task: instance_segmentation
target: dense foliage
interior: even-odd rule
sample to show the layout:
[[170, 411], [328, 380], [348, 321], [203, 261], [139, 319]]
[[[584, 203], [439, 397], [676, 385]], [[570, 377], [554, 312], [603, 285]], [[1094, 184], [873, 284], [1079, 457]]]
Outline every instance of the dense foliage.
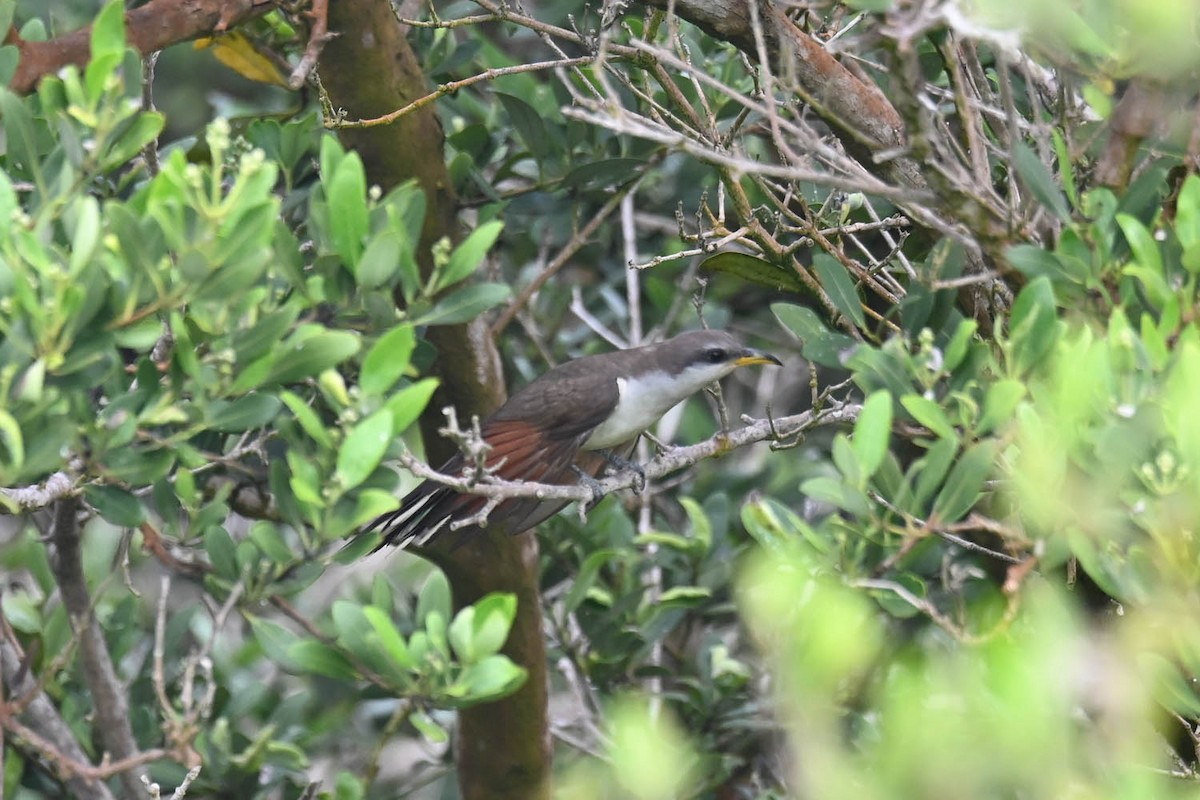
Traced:
[[[1156, 54], [1196, 20], [1170, 3], [975, 4], [968, 18], [953, 3], [801, 3], [790, 13], [759, 3], [743, 36], [702, 19], [691, 2], [678, 12], [497, 7], [484, 0], [405, 22], [440, 114], [453, 193], [469, 233], [422, 244], [430, 198], [412, 181], [384, 190], [336, 136], [357, 127], [317, 81], [290, 116], [217, 117], [194, 136], [171, 132], [164, 114], [146, 106], [148, 72], [127, 45], [122, 3], [109, 3], [92, 21], [90, 63], [48, 75], [28, 97], [0, 89], [0, 442], [4, 797], [143, 796], [140, 775], [192, 797], [454, 797], [453, 712], [509, 695], [535, 672], [501, 652], [518, 610], [514, 593], [496, 592], [460, 609], [443, 572], [411, 553], [365, 556], [375, 541], [349, 538], [415, 483], [425, 447], [415, 426], [438, 387], [430, 330], [484, 318], [518, 384], [562, 359], [701, 324], [728, 328], [786, 358], [785, 370], [731, 378], [714, 404], [698, 397], [655, 431], [668, 445], [704, 442], [722, 425], [762, 441], [605, 500], [585, 518], [567, 511], [538, 530], [558, 797], [1166, 798], [1195, 796], [1200, 733], [1197, 521], [1200, 517], [1200, 327], [1200, 183], [1196, 137], [1169, 113], [1196, 71], [1190, 51], [1164, 74]], [[263, 81], [307, 44], [294, 16], [277, 9], [214, 45], [223, 63]], [[801, 47], [814, 40], [855, 68], [828, 75], [879, 87], [887, 112], [853, 119], [844, 94], [814, 95], [803, 67], [824, 62]], [[1154, 71], [1145, 133], [1133, 137], [1120, 107]], [[13, 46], [0, 48], [0, 77], [7, 84], [16, 63]], [[32, 20], [21, 36], [45, 38], [44, 22]], [[1037, 31], [1015, 50], [1017, 23]]]

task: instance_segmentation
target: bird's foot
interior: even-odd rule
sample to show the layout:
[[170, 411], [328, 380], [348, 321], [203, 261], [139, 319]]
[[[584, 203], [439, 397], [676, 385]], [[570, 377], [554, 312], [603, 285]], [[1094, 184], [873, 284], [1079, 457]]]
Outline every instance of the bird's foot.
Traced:
[[631, 487], [635, 494], [640, 494], [646, 486], [646, 478], [644, 468], [638, 463], [616, 454], [609, 450], [600, 450], [599, 452], [610, 466], [618, 470], [632, 472], [636, 477]]
[[590, 489], [592, 496], [592, 500], [585, 504], [585, 508], [589, 510], [594, 507], [604, 498], [605, 494], [601, 485], [593, 476], [582, 470], [572, 463], [571, 468], [579, 478], [580, 483]]

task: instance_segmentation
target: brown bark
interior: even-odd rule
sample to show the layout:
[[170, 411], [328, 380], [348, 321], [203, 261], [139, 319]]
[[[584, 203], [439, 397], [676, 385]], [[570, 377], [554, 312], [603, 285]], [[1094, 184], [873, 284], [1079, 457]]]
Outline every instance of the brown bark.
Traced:
[[[76, 516], [79, 509], [78, 499], [69, 497], [58, 501], [54, 514], [53, 535], [55, 550], [52, 565], [63, 603], [78, 637], [83, 676], [92, 699], [94, 722], [97, 733], [111, 760], [122, 760], [134, 756], [138, 749], [131, 728], [128, 702], [123, 685], [117, 676], [103, 633], [95, 616], [83, 571], [81, 549], [82, 541]], [[141, 786], [131, 772], [124, 772], [119, 776], [126, 795], [133, 797], [141, 792]]]
[[[515, 537], [487, 536], [449, 553], [429, 553], [446, 571], [458, 608], [473, 602], [491, 591], [513, 592], [518, 598], [518, 614], [504, 652], [529, 671], [528, 680], [516, 695], [460, 712], [456, 744], [456, 763], [463, 797], [467, 800], [541, 800], [550, 796], [550, 748], [547, 711], [547, 680], [538, 577], [537, 543], [532, 534]], [[374, 118], [405, 105], [428, 91], [419, 63], [388, 4], [375, 0], [335, 0], [330, 5], [329, 30], [337, 36], [326, 45], [318, 67], [332, 104], [354, 118]], [[427, 195], [428, 207], [420, 252], [428, 254], [429, 245], [444, 236], [456, 238], [458, 209], [443, 157], [443, 134], [432, 105], [389, 125], [341, 131], [342, 140], [362, 156], [370, 181], [386, 188], [415, 177]], [[435, 432], [445, 422], [440, 409], [447, 404], [455, 405], [462, 420], [492, 411], [504, 400], [504, 384], [495, 345], [485, 325], [478, 321], [466, 326], [433, 327], [425, 334], [438, 350], [437, 372], [443, 384], [421, 423], [428, 455], [435, 462], [449, 455], [452, 446]]]
[[1097, 162], [1095, 178], [1097, 184], [1121, 192], [1127, 187], [1142, 143], [1153, 131], [1167, 119], [1168, 94], [1164, 88], [1144, 80], [1135, 80], [1128, 88], [1114, 109], [1109, 122], [1110, 136], [1103, 152]]
[[[264, 13], [274, 7], [276, 0], [151, 0], [144, 5], [126, 13], [126, 34], [128, 43], [144, 55], [192, 38], [226, 30], [254, 16]], [[9, 86], [14, 92], [25, 93], [32, 91], [42, 77], [68, 65], [83, 65], [89, 58], [91, 26], [48, 41], [42, 42], [20, 40], [13, 29], [8, 32], [6, 42], [18, 46], [19, 62]]]

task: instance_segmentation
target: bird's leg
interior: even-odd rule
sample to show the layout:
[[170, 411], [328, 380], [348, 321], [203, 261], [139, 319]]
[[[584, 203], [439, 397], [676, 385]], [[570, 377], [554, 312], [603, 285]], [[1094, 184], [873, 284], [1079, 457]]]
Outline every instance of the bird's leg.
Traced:
[[639, 494], [644, 490], [646, 483], [645, 471], [640, 464], [606, 449], [598, 451], [604, 458], [609, 466], [621, 471], [628, 471], [634, 473], [636, 478], [631, 487], [635, 494]]
[[592, 501], [585, 506], [587, 510], [593, 508], [604, 498], [605, 494], [599, 481], [576, 465], [571, 463], [571, 469], [578, 476], [580, 483], [590, 489], [592, 493]]

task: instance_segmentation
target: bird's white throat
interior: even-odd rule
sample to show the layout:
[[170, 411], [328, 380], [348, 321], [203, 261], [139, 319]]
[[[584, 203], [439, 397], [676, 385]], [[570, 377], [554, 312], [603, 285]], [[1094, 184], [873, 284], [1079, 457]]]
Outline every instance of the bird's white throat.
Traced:
[[608, 418], [593, 430], [583, 446], [587, 450], [608, 449], [629, 441], [654, 424], [673, 407], [701, 389], [725, 376], [734, 368], [732, 364], [695, 365], [678, 374], [671, 374], [661, 371], [653, 371], [634, 378], [617, 378], [618, 403]]

